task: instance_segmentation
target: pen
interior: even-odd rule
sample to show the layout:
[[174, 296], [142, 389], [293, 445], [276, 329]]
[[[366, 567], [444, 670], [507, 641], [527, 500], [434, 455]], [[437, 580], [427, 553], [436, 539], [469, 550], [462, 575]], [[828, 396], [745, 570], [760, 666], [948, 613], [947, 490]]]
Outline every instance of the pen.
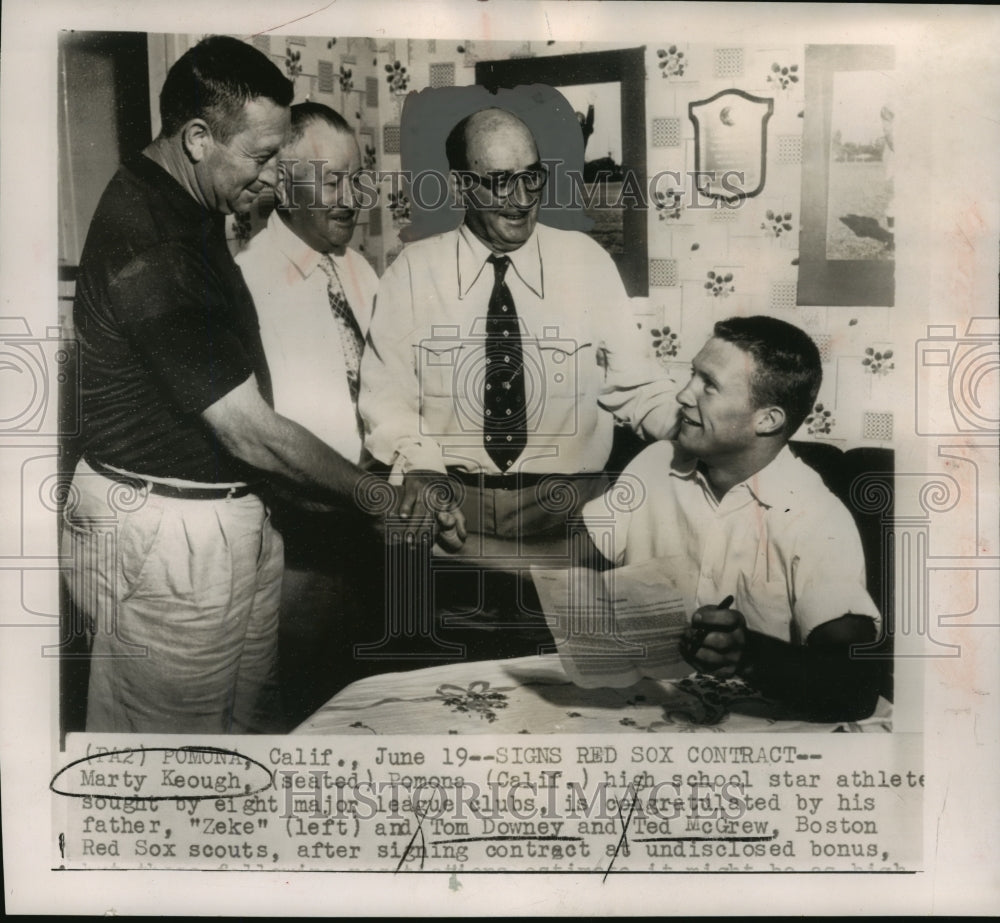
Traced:
[[[728, 629], [714, 626], [697, 629], [691, 641], [690, 652], [695, 652], [700, 648], [708, 634], [712, 631], [724, 631]], [[728, 609], [734, 601], [734, 596], [730, 594], [725, 597], [716, 607], [718, 609]]]

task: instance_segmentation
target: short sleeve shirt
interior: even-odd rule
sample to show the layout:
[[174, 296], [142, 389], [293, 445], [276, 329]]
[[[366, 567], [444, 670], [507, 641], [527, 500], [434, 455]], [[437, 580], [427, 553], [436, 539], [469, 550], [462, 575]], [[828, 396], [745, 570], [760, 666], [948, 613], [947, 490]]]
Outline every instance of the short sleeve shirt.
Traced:
[[583, 510], [587, 526], [599, 549], [617, 566], [659, 560], [680, 589], [691, 612], [703, 605], [716, 605], [729, 594], [735, 596], [733, 607], [745, 615], [749, 629], [786, 641], [802, 644], [815, 627], [849, 613], [868, 616], [879, 622], [879, 614], [866, 589], [864, 557], [857, 528], [848, 510], [823, 484], [820, 476], [785, 448], [759, 473], [732, 488], [718, 502], [696, 461], [670, 442], [659, 442], [640, 452], [607, 495], [590, 502]]
[[141, 474], [208, 482], [245, 480], [252, 472], [224, 450], [199, 415], [254, 373], [265, 399], [270, 400], [269, 380], [252, 298], [226, 245], [223, 216], [203, 209], [163, 168], [142, 154], [125, 161], [106, 188], [91, 224], [80, 265], [74, 307], [74, 326], [80, 349], [82, 441], [85, 457]]

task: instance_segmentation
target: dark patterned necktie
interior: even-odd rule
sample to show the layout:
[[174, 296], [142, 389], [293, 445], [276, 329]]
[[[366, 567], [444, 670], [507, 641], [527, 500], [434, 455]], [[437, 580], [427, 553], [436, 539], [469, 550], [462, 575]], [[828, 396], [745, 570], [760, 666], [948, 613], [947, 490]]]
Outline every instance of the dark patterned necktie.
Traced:
[[503, 473], [507, 471], [521, 454], [527, 442], [526, 394], [521, 333], [513, 299], [504, 278], [510, 258], [490, 256], [488, 260], [494, 267], [494, 283], [490, 298], [486, 325], [485, 368], [483, 400], [484, 411], [483, 426], [485, 451]]
[[327, 277], [328, 282], [327, 289], [331, 310], [335, 319], [340, 336], [351, 398], [356, 408], [359, 394], [359, 370], [364, 341], [360, 328], [348, 303], [331, 257], [325, 253], [320, 261], [320, 265]]

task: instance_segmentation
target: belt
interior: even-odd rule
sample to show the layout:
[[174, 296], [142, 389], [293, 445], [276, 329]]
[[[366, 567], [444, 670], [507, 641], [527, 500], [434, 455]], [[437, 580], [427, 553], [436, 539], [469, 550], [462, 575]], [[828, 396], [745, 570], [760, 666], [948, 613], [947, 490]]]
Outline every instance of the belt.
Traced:
[[447, 469], [448, 476], [456, 479], [466, 485], [483, 489], [517, 490], [536, 486], [544, 480], [555, 480], [560, 479], [571, 480], [575, 479], [576, 475], [553, 473], [520, 473], [504, 475], [497, 475], [482, 473], [471, 473], [456, 469]]
[[259, 486], [244, 484], [233, 486], [207, 487], [189, 487], [162, 483], [144, 479], [140, 475], [125, 474], [85, 456], [85, 461], [94, 471], [107, 478], [132, 487], [137, 490], [144, 490], [151, 494], [175, 499], [200, 500], [239, 499], [259, 490]]

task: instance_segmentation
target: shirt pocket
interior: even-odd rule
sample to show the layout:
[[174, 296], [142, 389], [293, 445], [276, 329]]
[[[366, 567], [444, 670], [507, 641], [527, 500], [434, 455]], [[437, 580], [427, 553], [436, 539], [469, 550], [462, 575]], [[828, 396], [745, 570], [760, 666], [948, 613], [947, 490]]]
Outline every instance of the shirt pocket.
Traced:
[[535, 371], [541, 378], [542, 392], [547, 394], [580, 396], [595, 392], [591, 383], [597, 370], [593, 342], [581, 342], [571, 338], [543, 338], [536, 341], [537, 353], [537, 366]]
[[415, 345], [416, 368], [421, 397], [450, 397], [456, 393], [465, 393], [462, 389], [464, 384], [466, 389], [477, 379], [475, 358], [477, 354], [482, 358], [482, 348], [456, 339], [440, 340], [432, 337], [421, 341]]

